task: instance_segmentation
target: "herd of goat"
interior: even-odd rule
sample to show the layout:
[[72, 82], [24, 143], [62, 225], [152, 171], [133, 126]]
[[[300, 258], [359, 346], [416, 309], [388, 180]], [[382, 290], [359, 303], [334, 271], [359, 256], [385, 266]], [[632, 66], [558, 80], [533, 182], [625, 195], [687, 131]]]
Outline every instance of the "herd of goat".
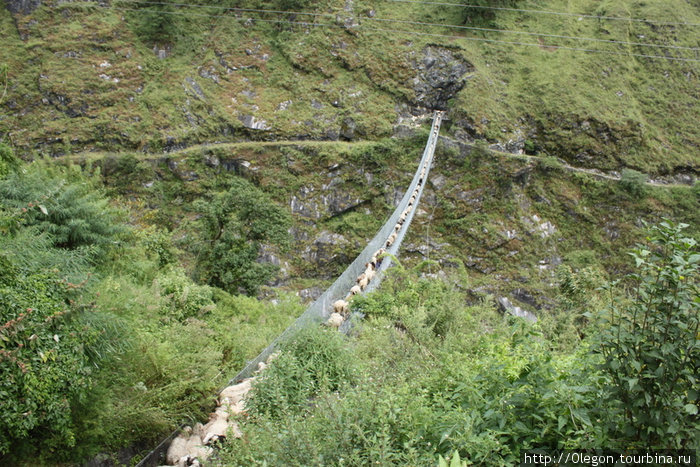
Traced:
[[[245, 399], [254, 381], [276, 354], [274, 354], [265, 362], [260, 362], [255, 375], [225, 389], [219, 394], [217, 408], [210, 416], [209, 422], [205, 425], [198, 423], [192, 427], [186, 426], [170, 445], [166, 455], [167, 465], [182, 467], [200, 467], [213, 453], [213, 444], [229, 435], [239, 439], [242, 434], [237, 424], [231, 417], [245, 412]], [[414, 208], [430, 163], [430, 158], [423, 166], [416, 186], [405, 209], [400, 215], [396, 224], [383, 246], [375, 252], [365, 266], [365, 270], [357, 277], [356, 282], [344, 299], [336, 300], [332, 306], [332, 311], [325, 325], [338, 329], [349, 316], [349, 303], [353, 297], [364, 291], [375, 277], [388, 248], [393, 245], [411, 212]], [[439, 131], [439, 127], [434, 127], [433, 132]], [[438, 139], [435, 133], [434, 140]]]
[[400, 215], [398, 220], [392, 232], [387, 239], [383, 247], [376, 251], [365, 265], [365, 270], [356, 278], [356, 284], [350, 290], [347, 296], [343, 299], [339, 299], [333, 303], [333, 311], [326, 322], [327, 325], [334, 328], [339, 328], [349, 315], [349, 303], [355, 295], [359, 294], [366, 289], [369, 284], [375, 277], [379, 266], [387, 249], [395, 242], [409, 215], [414, 208], [419, 193], [424, 180], [427, 169], [427, 163], [421, 169], [419, 180], [416, 187], [413, 192], [405, 209]]
[[[237, 423], [230, 417], [242, 414], [245, 410], [245, 399], [259, 373], [266, 369], [267, 363], [260, 362], [255, 376], [245, 379], [239, 383], [225, 388], [219, 394], [215, 411], [211, 413], [207, 424], [196, 423], [194, 427], [186, 426], [171, 443], [167, 451], [166, 460], [168, 466], [189, 467], [201, 467], [202, 463], [207, 461], [213, 453], [213, 445], [227, 436], [232, 436], [239, 439], [242, 435]], [[272, 354], [268, 359], [268, 363], [276, 354]]]

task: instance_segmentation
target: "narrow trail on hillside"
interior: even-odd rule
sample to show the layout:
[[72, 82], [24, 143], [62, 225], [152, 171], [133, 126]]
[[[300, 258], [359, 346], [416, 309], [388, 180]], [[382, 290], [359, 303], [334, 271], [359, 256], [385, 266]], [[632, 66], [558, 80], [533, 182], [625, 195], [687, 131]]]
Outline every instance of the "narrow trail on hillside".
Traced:
[[[256, 141], [203, 143], [176, 149], [168, 152], [154, 153], [133, 151], [113, 152], [87, 151], [57, 157], [58, 161], [75, 162], [92, 161], [129, 154], [140, 160], [157, 160], [175, 158], [199, 151], [218, 151], [230, 149], [254, 149], [264, 147], [281, 147], [288, 146], [305, 147], [360, 146], [378, 143], [378, 141], [368, 140], [343, 141], [337, 140], [280, 140], [278, 141]], [[622, 180], [621, 176], [609, 174], [598, 169], [573, 166], [561, 159], [557, 158], [562, 170], [586, 174], [599, 179], [618, 182]], [[536, 162], [544, 158], [538, 156], [512, 153], [488, 148], [486, 150], [493, 154], [525, 161]], [[688, 187], [693, 185], [688, 184], [648, 180], [644, 183], [649, 186], [664, 188]], [[454, 139], [440, 135], [439, 139], [454, 142]], [[465, 143], [469, 148], [476, 148], [476, 145]]]
[[[609, 174], [597, 169], [579, 167], [571, 165], [562, 159], [556, 158], [560, 168], [566, 171], [586, 174], [596, 178], [618, 182], [622, 180], [621, 176]], [[496, 155], [529, 162], [537, 162], [545, 159], [540, 156], [512, 153], [489, 148], [481, 148], [474, 144], [465, 143], [459, 142], [472, 149], [481, 149]], [[647, 180], [645, 184], [651, 186], [665, 188], [690, 187], [693, 185], [681, 183], [661, 182]], [[440, 139], [454, 143], [460, 141], [441, 135]]]
[[206, 425], [198, 423], [192, 427], [182, 426], [164, 440], [138, 463], [136, 467], [148, 467], [158, 465], [164, 458], [168, 465], [189, 466], [200, 465], [213, 454], [213, 446], [220, 439], [230, 435], [239, 439], [242, 434], [232, 415], [241, 414], [245, 409], [245, 397], [257, 375], [265, 369], [267, 363], [281, 344], [302, 329], [323, 323], [346, 333], [351, 327], [349, 304], [354, 296], [372, 291], [380, 284], [387, 268], [391, 266], [391, 259], [399, 256], [399, 248], [415, 214], [428, 177], [439, 135], [443, 112], [435, 111], [432, 126], [422, 157], [411, 183], [392, 214], [379, 231], [358, 256], [323, 294], [294, 322], [242, 369], [219, 394], [218, 405]]
[[136, 150], [130, 151], [111, 152], [93, 151], [85, 151], [63, 156], [57, 156], [57, 160], [62, 161], [92, 161], [108, 157], [118, 157], [122, 155], [127, 154], [134, 156], [141, 160], [151, 160], [172, 158], [182, 156], [192, 152], [210, 150], [243, 149], [249, 148], [290, 146], [305, 147], [346, 146], [360, 146], [374, 143], [377, 141], [365, 140], [348, 141], [340, 140], [305, 140], [256, 141], [228, 142], [220, 142], [202, 143], [175, 149], [171, 151], [157, 152], [144, 152]]

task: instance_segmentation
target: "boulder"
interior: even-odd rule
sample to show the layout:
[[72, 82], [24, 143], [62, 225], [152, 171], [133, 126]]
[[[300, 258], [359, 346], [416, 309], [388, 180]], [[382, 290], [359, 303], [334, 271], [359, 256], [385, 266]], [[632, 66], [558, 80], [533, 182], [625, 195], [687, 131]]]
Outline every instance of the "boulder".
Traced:
[[41, 0], [5, 0], [6, 6], [9, 11], [14, 14], [21, 14], [26, 15], [31, 13], [37, 8], [41, 5]]
[[266, 121], [261, 119], [258, 119], [252, 115], [242, 115], [238, 117], [238, 118], [245, 127], [250, 129], [257, 130], [271, 130]]
[[509, 299], [505, 297], [499, 297], [496, 301], [499, 308], [502, 312], [510, 314], [517, 317], [520, 317], [533, 322], [537, 321], [537, 317], [532, 313], [517, 306], [513, 305]]
[[474, 70], [473, 65], [459, 55], [447, 48], [435, 46], [427, 46], [423, 52], [423, 58], [414, 62], [414, 67], [418, 72], [413, 81], [413, 86], [415, 94], [415, 105], [431, 109], [447, 110], [447, 102], [457, 94], [464, 86], [466, 82], [465, 74]]

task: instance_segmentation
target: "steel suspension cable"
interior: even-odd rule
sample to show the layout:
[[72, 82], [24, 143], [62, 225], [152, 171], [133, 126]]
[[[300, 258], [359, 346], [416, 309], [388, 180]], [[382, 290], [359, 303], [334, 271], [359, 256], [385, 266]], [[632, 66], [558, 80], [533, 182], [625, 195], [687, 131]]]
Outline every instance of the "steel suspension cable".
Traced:
[[[259, 22], [281, 24], [286, 24], [321, 27], [338, 28], [347, 29], [344, 25], [300, 21], [280, 20], [275, 20], [255, 18], [236, 18], [229, 15], [218, 15], [178, 12], [141, 9], [124, 8], [108, 6], [102, 8], [120, 11], [145, 12], [172, 15], [206, 17], [227, 18], [239, 21], [249, 19]], [[543, 47], [543, 44], [472, 37], [432, 33], [427, 33], [415, 31], [369, 27], [360, 24], [354, 28], [365, 30], [381, 32], [389, 32], [432, 37], [440, 37], [492, 43], [507, 44], [523, 46], [530, 46]], [[546, 45], [546, 47], [565, 50], [607, 54], [621, 56], [629, 56], [654, 59], [662, 59], [674, 61], [693, 62], [700, 62], [700, 59], [695, 59], [645, 54], [619, 52], [557, 45]]]
[[[440, 27], [455, 29], [480, 31], [485, 32], [495, 32], [507, 34], [525, 35], [595, 42], [658, 48], [665, 48], [687, 50], [700, 51], [700, 47], [690, 47], [647, 43], [573, 36], [534, 32], [470, 26], [428, 22], [414, 21], [385, 18], [377, 18], [367, 17], [361, 19], [365, 21], [388, 22], [415, 25], [420, 25]], [[262, 13], [268, 13], [309, 16], [318, 17], [328, 17], [335, 18], [338, 14], [330, 13], [324, 13], [291, 11], [264, 9], [255, 9], [231, 7], [202, 5], [179, 2], [141, 1], [137, 0], [117, 0], [118, 3], [154, 5], [217, 9], [227, 11]]]

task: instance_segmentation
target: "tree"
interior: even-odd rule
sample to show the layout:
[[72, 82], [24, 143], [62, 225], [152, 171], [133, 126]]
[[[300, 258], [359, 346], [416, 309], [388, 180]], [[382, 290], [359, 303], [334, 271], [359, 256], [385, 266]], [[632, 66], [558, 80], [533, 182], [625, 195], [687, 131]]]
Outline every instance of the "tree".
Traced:
[[[116, 222], [116, 212], [110, 207], [107, 199], [84, 179], [78, 171], [55, 170], [34, 163], [25, 172], [11, 172], [4, 180], [0, 180], [0, 194], [1, 204], [8, 208], [22, 211], [24, 225], [37, 226], [40, 231], [50, 234], [55, 245], [62, 248], [74, 249], [84, 247], [106, 248], [115, 241], [115, 236], [124, 231], [123, 227]], [[4, 147], [0, 144], [0, 156]]]
[[134, 11], [136, 32], [143, 38], [149, 41], [160, 43], [171, 43], [175, 40], [178, 28], [176, 23], [180, 12], [175, 11], [172, 5], [167, 2], [152, 3], [146, 2], [135, 4], [137, 11]]
[[516, 6], [518, 0], [465, 0], [463, 3], [465, 4], [464, 13], [464, 24], [482, 24], [489, 23], [495, 19], [497, 14], [498, 10], [491, 8], [508, 8]]
[[241, 178], [236, 178], [228, 191], [215, 195], [212, 201], [197, 203], [203, 215], [200, 220], [201, 234], [203, 242], [199, 252], [198, 269], [200, 278], [211, 284], [235, 292], [243, 291], [248, 294], [255, 294], [259, 286], [270, 279], [277, 269], [274, 265], [257, 261], [262, 242], [285, 244], [288, 240], [288, 229], [291, 223], [290, 215], [277, 205], [264, 193], [249, 182]]
[[682, 235], [687, 224], [676, 224], [666, 221], [650, 229], [649, 246], [639, 245], [632, 253], [638, 272], [627, 277], [632, 281], [634, 293], [633, 300], [626, 306], [612, 305], [602, 317], [603, 326], [597, 351], [604, 357], [603, 367], [611, 385], [611, 404], [620, 404], [626, 416], [621, 428], [621, 435], [641, 447], [680, 448], [697, 448], [697, 435], [700, 425], [698, 414], [698, 376], [700, 372], [700, 343], [698, 339], [700, 302], [698, 272], [700, 261], [696, 240]]

